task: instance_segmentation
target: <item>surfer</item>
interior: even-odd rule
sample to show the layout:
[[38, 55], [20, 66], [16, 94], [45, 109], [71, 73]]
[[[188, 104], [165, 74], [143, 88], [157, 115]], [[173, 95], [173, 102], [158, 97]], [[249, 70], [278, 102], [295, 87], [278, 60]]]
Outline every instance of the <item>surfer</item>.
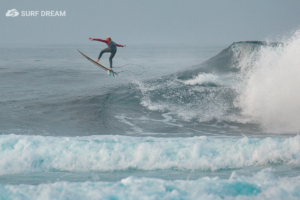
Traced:
[[117, 51], [117, 46], [120, 47], [126, 47], [126, 45], [124, 45], [116, 44], [116, 43], [112, 41], [110, 37], [107, 37], [105, 40], [101, 39], [88, 38], [90, 39], [88, 40], [95, 41], [100, 41], [106, 43], [108, 46], [108, 48], [103, 49], [100, 53], [97, 60], [96, 61], [96, 62], [100, 62], [99, 61], [103, 53], [110, 52], [111, 54], [109, 58], [110, 65], [110, 69], [112, 72], [112, 60], [115, 55]]

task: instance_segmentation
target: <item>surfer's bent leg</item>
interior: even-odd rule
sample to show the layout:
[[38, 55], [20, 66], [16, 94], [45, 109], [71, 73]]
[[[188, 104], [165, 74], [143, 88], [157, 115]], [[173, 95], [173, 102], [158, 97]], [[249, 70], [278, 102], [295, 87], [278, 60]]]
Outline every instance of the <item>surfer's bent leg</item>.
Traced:
[[116, 53], [116, 51], [112, 51], [114, 52], [111, 52], [111, 54], [109, 58], [110, 66], [111, 69], [112, 67], [112, 60]]
[[110, 52], [111, 52], [111, 49], [107, 48], [105, 49], [103, 49], [100, 53], [98, 57], [99, 61], [100, 59], [101, 58], [103, 53]]

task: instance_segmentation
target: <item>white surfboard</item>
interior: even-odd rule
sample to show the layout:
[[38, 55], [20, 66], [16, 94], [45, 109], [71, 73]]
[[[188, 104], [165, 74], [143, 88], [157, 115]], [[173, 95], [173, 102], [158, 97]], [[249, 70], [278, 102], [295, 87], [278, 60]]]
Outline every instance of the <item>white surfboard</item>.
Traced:
[[103, 70], [107, 71], [108, 75], [112, 75], [114, 76], [119, 74], [115, 72], [110, 70], [110, 69], [107, 68], [103, 65], [99, 63], [98, 63], [92, 59], [87, 56], [77, 49], [80, 54], [88, 60], [97, 66], [103, 69]]

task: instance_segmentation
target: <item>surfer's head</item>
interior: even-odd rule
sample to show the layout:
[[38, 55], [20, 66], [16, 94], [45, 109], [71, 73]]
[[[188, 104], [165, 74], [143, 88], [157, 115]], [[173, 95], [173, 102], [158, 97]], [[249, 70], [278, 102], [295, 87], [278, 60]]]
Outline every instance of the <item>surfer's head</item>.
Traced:
[[109, 37], [107, 37], [106, 40], [111, 41], [111, 38]]

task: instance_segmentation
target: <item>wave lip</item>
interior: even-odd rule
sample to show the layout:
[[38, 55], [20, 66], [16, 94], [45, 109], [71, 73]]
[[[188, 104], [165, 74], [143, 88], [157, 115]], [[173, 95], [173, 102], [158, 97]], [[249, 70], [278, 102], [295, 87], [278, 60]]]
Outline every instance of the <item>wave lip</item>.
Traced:
[[22, 136], [12, 135], [2, 135], [0, 139], [0, 175], [34, 172], [68, 171], [73, 172], [103, 171], [126, 170], [154, 170], [163, 169], [186, 170], [212, 170], [241, 168], [247, 166], [259, 165], [262, 166], [276, 164], [283, 164], [300, 166], [300, 136], [285, 138], [275, 138], [253, 139], [245, 137], [240, 139], [226, 139], [202, 137], [184, 138], [164, 138], [113, 136], [100, 136], [78, 137], [71, 138], [63, 137]]
[[80, 183], [60, 182], [36, 185], [0, 185], [0, 199], [16, 199], [22, 197], [22, 199], [111, 199], [214, 199], [274, 199], [299, 199], [300, 193], [300, 176], [296, 177], [285, 177], [277, 178], [273, 176], [271, 169], [266, 169], [249, 177], [239, 176], [233, 172], [229, 179], [211, 178], [206, 177], [191, 181], [185, 180], [168, 181], [159, 179], [129, 177], [117, 182], [86, 182]]

